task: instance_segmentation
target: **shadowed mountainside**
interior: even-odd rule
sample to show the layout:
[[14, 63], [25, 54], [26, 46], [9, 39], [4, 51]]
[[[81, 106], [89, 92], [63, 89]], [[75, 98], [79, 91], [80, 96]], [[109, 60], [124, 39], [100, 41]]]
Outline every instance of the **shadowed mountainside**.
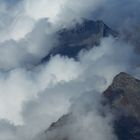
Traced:
[[58, 40], [58, 45], [53, 48], [46, 57], [42, 59], [42, 62], [48, 61], [50, 57], [58, 54], [70, 57], [76, 58], [77, 54], [83, 49], [89, 49], [93, 47], [99, 45], [100, 41], [103, 37], [108, 37], [109, 35], [115, 37], [119, 36], [118, 35], [118, 33], [110, 28], [105, 24], [104, 25], [103, 21], [102, 21], [84, 20], [80, 25], [80, 23], [75, 24], [73, 27], [69, 28], [70, 29], [64, 28], [62, 29], [57, 32]]

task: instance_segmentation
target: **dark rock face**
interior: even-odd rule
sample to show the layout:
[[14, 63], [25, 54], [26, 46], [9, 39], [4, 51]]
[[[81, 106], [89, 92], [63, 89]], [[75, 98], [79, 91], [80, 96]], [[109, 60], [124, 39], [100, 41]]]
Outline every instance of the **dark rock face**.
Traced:
[[49, 54], [42, 60], [43, 62], [48, 60], [52, 54], [52, 56], [58, 54], [66, 56], [75, 58], [79, 52], [83, 49], [89, 49], [95, 46], [99, 45], [100, 40], [101, 38], [106, 37], [110, 35], [114, 37], [117, 37], [118, 35], [118, 33], [110, 28], [101, 21], [84, 20], [83, 23], [79, 24], [77, 24], [69, 29], [65, 28], [60, 30], [57, 32], [58, 38], [58, 40], [59, 44], [51, 50]]
[[115, 120], [114, 125], [114, 129], [116, 134], [118, 138], [118, 140], [140, 140], [140, 123], [135, 117], [125, 116], [121, 116]]
[[109, 87], [104, 93], [105, 96], [109, 101], [112, 107], [113, 107], [120, 110], [120, 108], [124, 110], [126, 112], [132, 114], [140, 120], [140, 80], [138, 80], [129, 75], [125, 73], [121, 73], [115, 77], [112, 84]]
[[125, 73], [120, 73], [114, 78], [113, 82], [109, 87], [104, 93], [104, 95], [107, 99], [107, 100], [110, 105], [112, 109], [112, 113], [114, 110], [116, 117], [116, 119], [114, 123], [114, 128], [119, 140], [140, 140], [140, 80], [138, 80], [131, 76]]

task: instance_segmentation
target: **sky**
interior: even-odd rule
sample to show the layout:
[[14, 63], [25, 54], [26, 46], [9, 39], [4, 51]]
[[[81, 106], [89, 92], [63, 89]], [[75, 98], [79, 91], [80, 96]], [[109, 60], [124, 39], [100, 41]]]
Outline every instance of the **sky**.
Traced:
[[[113, 129], [113, 121], [114, 117], [108, 109], [105, 113], [107, 117], [103, 117], [99, 112], [101, 108], [104, 109], [100, 104], [102, 92], [110, 85], [114, 76], [123, 71], [129, 73], [138, 78], [140, 78], [140, 59], [139, 53], [135, 50], [139, 50], [138, 46], [133, 42], [134, 38], [137, 42], [139, 35], [139, 24], [140, 20], [139, 15], [140, 0], [80, 0], [50, 0], [1, 0], [0, 3], [0, 140], [32, 140], [36, 139], [40, 140], [44, 139], [40, 135], [52, 124], [50, 123], [57, 121], [61, 116], [70, 112], [73, 112], [73, 123], [68, 123], [65, 129], [57, 130], [52, 134], [48, 134], [48, 139], [55, 137], [56, 134], [60, 133], [60, 136], [67, 135], [73, 140], [88, 140], [92, 138], [95, 140], [118, 140]], [[58, 55], [54, 56], [46, 63], [40, 64], [41, 61], [58, 42], [55, 32], [64, 27], [68, 28], [71, 27], [74, 20], [79, 23], [82, 23], [83, 18], [95, 20], [102, 20], [113, 29], [120, 33], [120, 38], [116, 39], [112, 37], [103, 38], [99, 46], [95, 47], [88, 51], [81, 51], [78, 55], [78, 61], [72, 58]], [[127, 39], [130, 33], [132, 37], [129, 40]], [[93, 106], [88, 109], [87, 106]]]

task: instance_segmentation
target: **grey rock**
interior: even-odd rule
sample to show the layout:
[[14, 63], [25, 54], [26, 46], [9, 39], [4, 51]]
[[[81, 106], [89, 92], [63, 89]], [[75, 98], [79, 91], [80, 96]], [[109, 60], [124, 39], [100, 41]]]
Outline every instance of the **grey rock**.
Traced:
[[119, 140], [140, 140], [140, 80], [136, 79], [130, 75], [125, 73], [119, 73], [114, 79], [112, 83], [107, 90], [103, 93], [107, 100], [107, 103], [110, 105], [112, 113], [114, 113], [115, 117], [116, 117], [114, 123], [114, 128]]

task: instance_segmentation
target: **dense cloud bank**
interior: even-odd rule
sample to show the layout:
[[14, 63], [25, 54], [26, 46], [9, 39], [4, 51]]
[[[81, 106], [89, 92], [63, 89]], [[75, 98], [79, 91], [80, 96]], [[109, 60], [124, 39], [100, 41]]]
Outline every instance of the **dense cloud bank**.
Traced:
[[[74, 120], [79, 117], [78, 121], [68, 125], [60, 133], [64, 131], [74, 140], [80, 139], [85, 140], [91, 139], [92, 136], [96, 140], [112, 140], [116, 139], [112, 125], [113, 117], [107, 109], [106, 113], [106, 117], [102, 116], [99, 111], [102, 107], [99, 105], [101, 94], [111, 82], [114, 76], [122, 71], [130, 73], [137, 77], [140, 77], [139, 67], [140, 63], [140, 59], [132, 42], [122, 40], [127, 37], [124, 37], [118, 39], [110, 37], [102, 39], [100, 45], [88, 51], [81, 51], [78, 56], [78, 61], [68, 57], [58, 55], [53, 57], [46, 63], [40, 64], [42, 58], [44, 58], [58, 41], [55, 32], [64, 27], [70, 27], [74, 20], [77, 22], [82, 22], [82, 18], [102, 19], [103, 20], [112, 27], [118, 30], [125, 31], [133, 33], [135, 28], [139, 28], [139, 15], [138, 17], [140, 2], [139, 0], [86, 0], [71, 1], [65, 0], [39, 0], [18, 0], [2, 0], [0, 3], [0, 140], [31, 140], [48, 128], [51, 123], [59, 119], [62, 115], [66, 114], [70, 111], [74, 112]], [[137, 31], [132, 38], [136, 38], [140, 35]], [[92, 108], [87, 111], [87, 106], [89, 106], [93, 104]], [[81, 128], [82, 128], [78, 134], [74, 133]], [[88, 128], [88, 133], [84, 133]], [[123, 37], [126, 33], [122, 32]]]

